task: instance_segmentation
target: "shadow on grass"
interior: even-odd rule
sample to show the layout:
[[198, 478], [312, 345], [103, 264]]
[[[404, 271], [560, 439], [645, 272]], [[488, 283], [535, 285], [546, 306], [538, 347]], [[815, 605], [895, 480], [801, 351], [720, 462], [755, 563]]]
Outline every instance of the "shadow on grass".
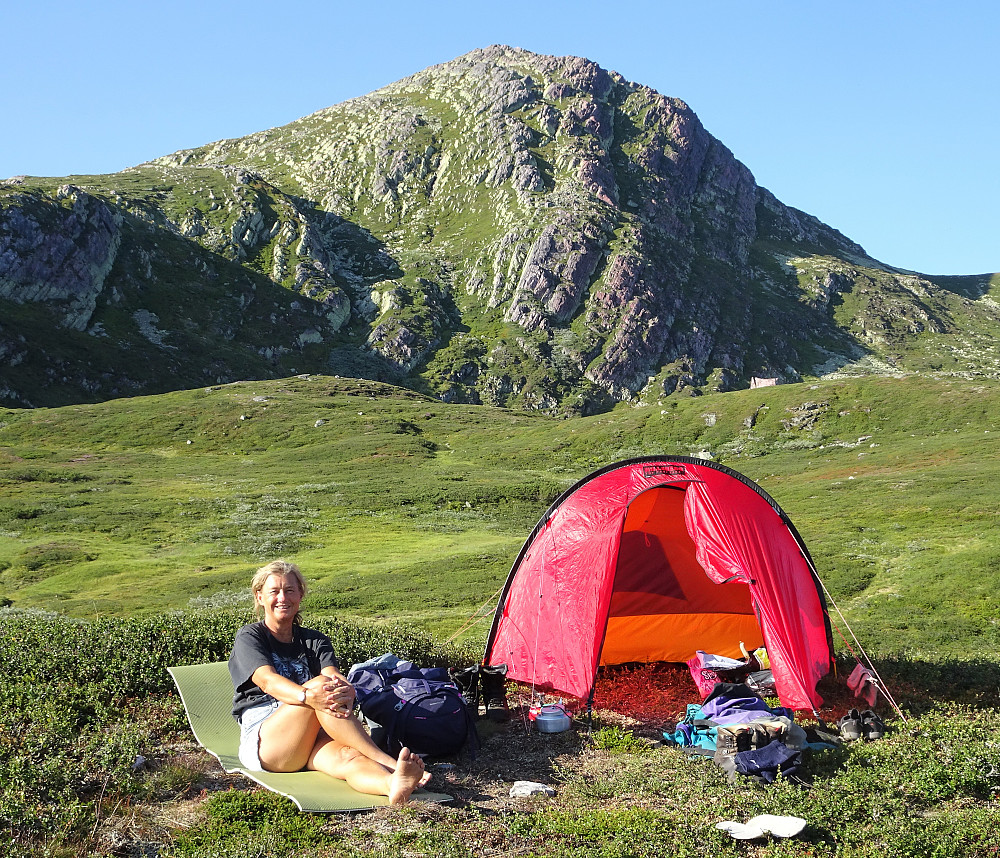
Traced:
[[[873, 659], [872, 664], [892, 697], [903, 712], [912, 715], [921, 715], [942, 704], [958, 704], [977, 709], [993, 709], [1000, 705], [1000, 663], [980, 657], [965, 659], [950, 658], [933, 661], [920, 660], [904, 655], [886, 655]], [[824, 701], [822, 713], [825, 719], [834, 721], [851, 708], [869, 708], [867, 703], [854, 696], [847, 686], [847, 679], [857, 663], [851, 656], [837, 655], [836, 670], [821, 681], [818, 690]], [[890, 706], [880, 694], [875, 709], [881, 712]]]
[[996, 708], [1000, 703], [1000, 661], [979, 657], [967, 659], [944, 659], [931, 662], [898, 655], [881, 657], [873, 663], [900, 706], [917, 714], [923, 713], [938, 703], [956, 703], [980, 709]]

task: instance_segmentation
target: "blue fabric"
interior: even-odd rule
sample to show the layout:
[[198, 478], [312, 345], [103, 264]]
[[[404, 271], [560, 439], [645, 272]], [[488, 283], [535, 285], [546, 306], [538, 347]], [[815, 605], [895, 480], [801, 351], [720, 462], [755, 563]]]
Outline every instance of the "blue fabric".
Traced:
[[720, 725], [747, 723], [761, 717], [782, 716], [794, 719], [794, 713], [783, 707], [770, 708], [763, 699], [755, 695], [739, 697], [728, 697], [724, 695], [712, 697], [702, 704], [701, 709], [704, 717], [713, 721]]
[[681, 723], [673, 733], [664, 732], [663, 736], [666, 741], [679, 747], [700, 748], [711, 751], [715, 751], [717, 736], [717, 727], [695, 727]]
[[364, 662], [353, 665], [350, 669], [349, 673], [362, 669], [385, 670], [394, 671], [403, 660], [390, 652]]
[[700, 748], [714, 751], [716, 746], [717, 728], [710, 723], [699, 723], [707, 720], [704, 716], [702, 707], [696, 704], [688, 704], [684, 721], [677, 724], [675, 731], [671, 733], [664, 732], [663, 736], [665, 740], [679, 747], [689, 747]]
[[768, 716], [775, 714], [760, 697], [735, 698], [717, 697], [705, 703], [702, 708], [704, 716], [722, 725], [729, 724], [745, 723], [756, 719], [762, 716]]
[[737, 753], [734, 757], [736, 771], [743, 775], [760, 777], [765, 783], [772, 783], [780, 773], [787, 777], [796, 773], [801, 763], [801, 752], [789, 748], [782, 742], [775, 740], [764, 747]]
[[404, 745], [416, 754], [437, 756], [457, 753], [468, 742], [473, 755], [480, 745], [471, 711], [445, 668], [416, 668], [412, 662], [400, 660], [390, 653], [377, 659], [353, 666], [347, 677], [355, 688], [361, 711], [372, 728], [372, 738], [381, 748], [395, 757]]
[[268, 698], [268, 702], [246, 709], [241, 713], [240, 724], [241, 733], [238, 754], [239, 759], [243, 766], [250, 771], [264, 771], [263, 766], [259, 758], [259, 734], [264, 721], [278, 709], [282, 704], [272, 698]]

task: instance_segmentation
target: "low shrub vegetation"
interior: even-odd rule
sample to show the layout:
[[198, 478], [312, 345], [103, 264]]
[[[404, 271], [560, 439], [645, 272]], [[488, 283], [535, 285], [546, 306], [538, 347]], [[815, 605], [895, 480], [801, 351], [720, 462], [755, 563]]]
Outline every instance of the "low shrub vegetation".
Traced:
[[[85, 622], [42, 612], [3, 609], [0, 620], [0, 837], [10, 858], [45, 855], [275, 856], [517, 855], [560, 856], [849, 856], [853, 858], [929, 855], [970, 858], [1000, 853], [1000, 718], [996, 692], [1000, 669], [986, 661], [929, 665], [899, 657], [878, 664], [884, 677], [896, 690], [909, 720], [892, 720], [887, 738], [813, 754], [806, 763], [811, 787], [780, 781], [766, 788], [749, 781], [730, 783], [710, 760], [692, 758], [654, 741], [663, 726], [600, 709], [592, 734], [580, 719], [568, 733], [545, 736], [524, 731], [516, 719], [504, 729], [482, 723], [483, 749], [475, 760], [463, 757], [436, 771], [436, 788], [456, 795], [453, 806], [412, 805], [401, 812], [386, 809], [363, 815], [323, 817], [299, 813], [291, 802], [240, 779], [215, 786], [204, 775], [218, 764], [194, 747], [166, 666], [224, 659], [246, 611], [211, 610]], [[319, 616], [309, 622], [331, 634], [345, 665], [391, 650], [425, 664], [466, 665], [477, 654], [392, 625]], [[722, 819], [744, 821], [760, 813], [801, 816], [808, 826], [796, 839], [737, 842], [714, 827]], [[516, 800], [504, 796], [511, 782], [527, 775], [553, 783], [557, 797]]]
[[600, 729], [593, 733], [592, 740], [595, 747], [613, 753], [623, 754], [630, 753], [640, 753], [649, 749], [649, 745], [640, 738], [636, 737], [634, 731], [614, 726]]

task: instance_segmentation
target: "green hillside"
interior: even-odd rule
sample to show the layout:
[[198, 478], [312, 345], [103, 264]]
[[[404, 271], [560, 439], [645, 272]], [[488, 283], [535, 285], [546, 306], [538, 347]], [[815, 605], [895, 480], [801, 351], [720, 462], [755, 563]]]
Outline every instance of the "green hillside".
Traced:
[[638, 454], [709, 455], [756, 480], [783, 507], [802, 535], [831, 594], [864, 643], [878, 652], [950, 657], [999, 644], [998, 549], [990, 531], [1000, 503], [995, 491], [1000, 384], [911, 377], [850, 379], [664, 400], [642, 408], [622, 407], [600, 416], [562, 419], [521, 411], [448, 404], [379, 383], [319, 376], [302, 376], [273, 381], [242, 382], [160, 395], [51, 409], [0, 410], [0, 594], [18, 607], [42, 608], [87, 618], [244, 603], [249, 573], [264, 560], [283, 554], [299, 560], [312, 580], [311, 611], [410, 620], [436, 634], [454, 631], [480, 606], [493, 600], [530, 529], [557, 494], [596, 467]]

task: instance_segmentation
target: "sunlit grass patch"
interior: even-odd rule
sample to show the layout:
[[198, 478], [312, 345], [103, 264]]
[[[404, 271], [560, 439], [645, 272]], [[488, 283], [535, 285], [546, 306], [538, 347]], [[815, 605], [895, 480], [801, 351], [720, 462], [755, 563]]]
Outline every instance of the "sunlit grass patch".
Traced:
[[[501, 585], [524, 539], [555, 497], [591, 470], [626, 455], [707, 453], [753, 478], [782, 506], [804, 538], [822, 578], [866, 644], [877, 649], [960, 652], [973, 637], [977, 646], [1000, 646], [1000, 629], [988, 619], [1000, 611], [995, 560], [987, 534], [999, 510], [992, 442], [1000, 431], [1000, 388], [991, 383], [908, 378], [831, 381], [677, 399], [585, 418], [561, 419], [501, 409], [448, 405], [374, 382], [311, 376], [273, 381], [243, 382], [85, 406], [1, 412], [0, 596], [20, 605], [52, 606], [87, 616], [184, 606], [238, 591], [255, 567], [278, 553], [300, 560], [315, 584], [316, 603], [362, 615], [394, 612], [440, 631], [454, 630]], [[80, 545], [77, 559], [44, 552], [45, 545]], [[808, 436], [808, 449], [792, 449], [794, 440]], [[21, 561], [40, 551], [31, 568]]]

